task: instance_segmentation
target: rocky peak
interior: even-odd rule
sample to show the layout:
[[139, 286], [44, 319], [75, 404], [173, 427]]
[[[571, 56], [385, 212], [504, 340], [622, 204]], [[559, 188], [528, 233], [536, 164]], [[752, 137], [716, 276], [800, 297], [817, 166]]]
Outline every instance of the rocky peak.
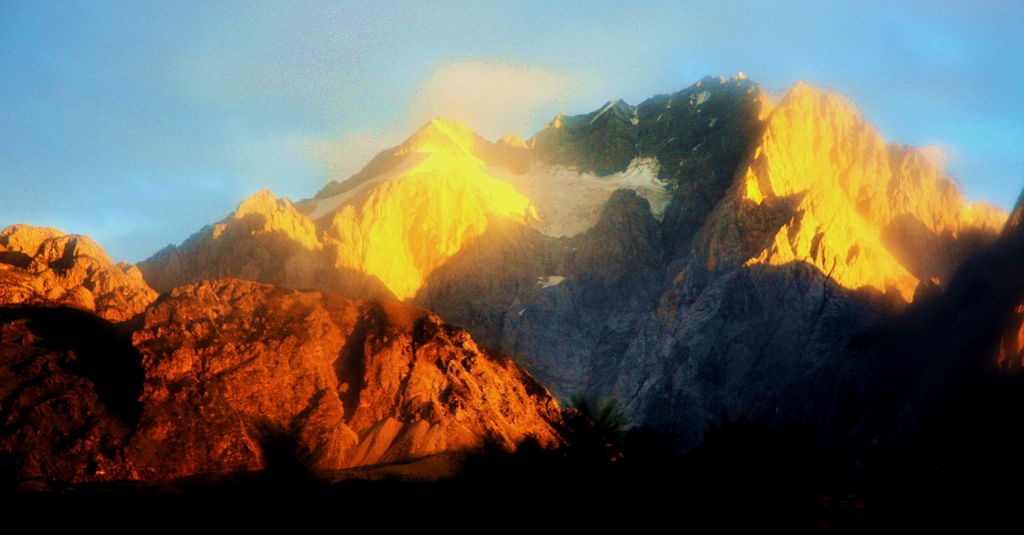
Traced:
[[4, 229], [0, 234], [0, 246], [7, 252], [21, 253], [30, 256], [35, 256], [38, 252], [41, 245], [48, 240], [65, 235], [64, 231], [49, 227], [39, 227], [21, 224], [14, 224]]
[[421, 152], [443, 154], [451, 157], [462, 158], [474, 156], [476, 145], [481, 142], [486, 142], [466, 125], [459, 121], [439, 117], [433, 119], [407, 140], [401, 147], [404, 152]]
[[[279, 233], [311, 250], [318, 249], [322, 247], [312, 220], [298, 211], [288, 199], [277, 197], [267, 189], [262, 189], [243, 200], [228, 219], [244, 223], [245, 230], [251, 234]], [[215, 225], [214, 232], [218, 236], [229, 229], [230, 221]]]
[[24, 225], [13, 225], [0, 232], [0, 304], [35, 303], [58, 303], [95, 312], [104, 318], [115, 321], [127, 320], [139, 313], [156, 298], [156, 293], [145, 283], [139, 270], [127, 263], [115, 264], [106, 252], [89, 237], [81, 235], [68, 235], [57, 229]]
[[719, 232], [736, 225], [722, 222], [709, 226], [703, 239], [708, 267], [747, 262], [777, 265], [798, 261], [812, 264], [848, 289], [869, 288], [910, 301], [920, 280], [946, 279], [961, 256], [954, 244], [962, 234], [995, 235], [1006, 216], [993, 209], [968, 205], [956, 185], [916, 149], [890, 147], [846, 98], [803, 83], [796, 84], [770, 113], [735, 186], [736, 199], [720, 207], [717, 217], [732, 219], [738, 214], [747, 221], [744, 239], [730, 238]]
[[368, 298], [388, 298], [393, 296], [378, 280], [364, 274], [335, 268], [335, 245], [325, 238], [312, 219], [298, 210], [289, 200], [277, 197], [268, 190], [260, 190], [242, 201], [234, 212], [216, 224], [205, 227], [178, 246], [170, 246], [138, 265], [147, 280], [156, 290], [163, 292], [196, 281], [226, 277], [237, 277], [294, 288], [316, 287]]

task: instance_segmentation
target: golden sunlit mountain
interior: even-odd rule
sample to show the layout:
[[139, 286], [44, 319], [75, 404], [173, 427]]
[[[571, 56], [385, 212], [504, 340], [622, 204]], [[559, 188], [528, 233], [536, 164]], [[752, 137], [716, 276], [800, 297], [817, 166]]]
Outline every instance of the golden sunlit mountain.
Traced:
[[[849, 289], [869, 287], [882, 292], [892, 290], [905, 301], [911, 301], [920, 281], [945, 280], [959, 262], [955, 243], [962, 235], [993, 235], [1001, 229], [1007, 215], [997, 208], [980, 203], [968, 204], [955, 184], [918, 149], [887, 144], [846, 99], [801, 83], [793, 87], [772, 111], [737, 186], [739, 197], [723, 208], [733, 213], [749, 212], [751, 218], [763, 218], [776, 206], [783, 206], [790, 218], [782, 223], [768, 242], [747, 261], [779, 265], [794, 261], [809, 262]], [[709, 251], [708, 263], [714, 263], [727, 252]], [[721, 241], [716, 235], [704, 238], [712, 243]]]
[[0, 232], [0, 304], [34, 303], [51, 303], [64, 304], [96, 312], [99, 316], [112, 321], [124, 321], [140, 313], [158, 296], [144, 281], [142, 275], [136, 267], [125, 263], [115, 264], [102, 248], [87, 236], [66, 234], [57, 229], [24, 225], [13, 225]]
[[[635, 166], [608, 178], [562, 166], [534, 165], [531, 170], [529, 149], [524, 142], [507, 137], [493, 144], [473, 133], [465, 124], [436, 118], [401, 145], [379, 154], [365, 169], [342, 184], [330, 184], [315, 198], [296, 203], [301, 210], [263, 190], [243, 202], [231, 216], [209, 229], [205, 229], [178, 248], [168, 248], [140, 265], [153, 287], [164, 291], [184, 282], [216, 276], [237, 276], [292, 287], [338, 288], [334, 279], [375, 278], [400, 300], [413, 299], [434, 270], [484, 233], [495, 218], [526, 225], [553, 236], [576, 235], [593, 226], [604, 204], [615, 189], [626, 188], [644, 192], [663, 207], [669, 195], [655, 176], [657, 167]], [[249, 252], [248, 239], [264, 242], [272, 238], [277, 243], [260, 245], [267, 253]]]
[[433, 119], [401, 144], [379, 153], [357, 173], [295, 203], [263, 189], [243, 200], [231, 214], [134, 266], [114, 263], [92, 239], [19, 224], [0, 232], [0, 464], [18, 486], [133, 481], [176, 482], [258, 472], [272, 474], [282, 461], [302, 476], [382, 477], [423, 465], [428, 478], [459, 472], [471, 486], [501, 473], [543, 481], [556, 473], [583, 486], [592, 474], [628, 487], [635, 469], [650, 477], [668, 465], [708, 484], [730, 469], [714, 456], [740, 444], [753, 464], [782, 468], [766, 480], [788, 478], [790, 467], [818, 458], [788, 441], [800, 439], [825, 452], [838, 485], [861, 485], [860, 472], [905, 456], [907, 445], [935, 432], [930, 413], [971, 420], [948, 405], [993, 386], [997, 393], [1024, 359], [1024, 299], [1014, 261], [1021, 249], [1021, 206], [1012, 214], [968, 199], [927, 150], [887, 142], [842, 95], [798, 82], [776, 101], [742, 73], [731, 78], [711, 77], [633, 105], [616, 98], [589, 114], [557, 116], [527, 141], [510, 135], [491, 143], [457, 120]]

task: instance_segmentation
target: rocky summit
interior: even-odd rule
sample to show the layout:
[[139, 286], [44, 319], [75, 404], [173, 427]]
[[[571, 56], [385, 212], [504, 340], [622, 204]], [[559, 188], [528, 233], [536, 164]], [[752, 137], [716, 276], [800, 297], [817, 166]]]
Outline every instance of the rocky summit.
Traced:
[[144, 281], [141, 273], [135, 266], [125, 263], [115, 264], [102, 248], [87, 236], [66, 234], [57, 229], [24, 225], [13, 225], [0, 232], [0, 305], [22, 303], [58, 303], [91, 311], [111, 321], [124, 321], [140, 313], [158, 296]]

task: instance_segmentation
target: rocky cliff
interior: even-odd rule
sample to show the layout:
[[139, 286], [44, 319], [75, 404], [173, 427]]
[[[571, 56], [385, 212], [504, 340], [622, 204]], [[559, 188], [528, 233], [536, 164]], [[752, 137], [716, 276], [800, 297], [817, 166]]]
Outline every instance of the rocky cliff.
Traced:
[[141, 419], [126, 452], [134, 476], [146, 479], [261, 468], [261, 434], [276, 427], [296, 434], [301, 452], [317, 468], [361, 466], [477, 447], [487, 438], [511, 448], [530, 435], [549, 445], [560, 440], [552, 425], [559, 420], [559, 410], [547, 391], [506, 357], [479, 348], [465, 331], [448, 325], [426, 311], [401, 304], [350, 301], [333, 294], [291, 291], [237, 280], [201, 283], [179, 288], [147, 313], [131, 339], [141, 354], [144, 373]]
[[5, 483], [110, 481], [127, 479], [164, 480], [199, 474], [221, 474], [265, 468], [281, 436], [294, 451], [286, 452], [317, 471], [382, 463], [477, 448], [487, 441], [512, 449], [529, 436], [548, 446], [559, 443], [560, 410], [550, 394], [509, 358], [478, 347], [466, 331], [447, 324], [425, 310], [392, 302], [353, 301], [331, 293], [294, 291], [242, 280], [196, 282], [173, 290], [131, 322], [113, 324], [89, 312], [50, 304], [0, 306], [0, 467]]
[[57, 229], [24, 225], [13, 225], [0, 232], [0, 304], [35, 303], [57, 303], [96, 312], [101, 317], [114, 321], [124, 321], [143, 311], [158, 296], [145, 282], [139, 270], [134, 266], [124, 263], [116, 264], [90, 237], [79, 235], [68, 235]]

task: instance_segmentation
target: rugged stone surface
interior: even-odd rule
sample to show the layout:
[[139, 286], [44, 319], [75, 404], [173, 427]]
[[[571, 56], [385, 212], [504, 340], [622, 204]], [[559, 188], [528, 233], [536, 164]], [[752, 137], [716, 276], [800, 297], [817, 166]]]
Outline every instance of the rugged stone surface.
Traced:
[[[720, 213], [704, 233], [702, 247], [711, 270], [716, 263], [738, 260], [779, 265], [794, 261], [806, 261], [850, 289], [869, 287], [882, 292], [893, 291], [909, 303], [920, 280], [945, 280], [956, 266], [960, 255], [954, 244], [962, 235], [974, 233], [993, 235], [1002, 228], [1006, 215], [992, 206], [966, 203], [955, 183], [916, 149], [888, 145], [845, 98], [798, 83], [771, 113], [741, 179], [736, 185], [736, 195], [718, 209]], [[723, 227], [741, 211], [748, 212], [747, 218], [758, 218], [758, 208], [767, 204], [773, 207], [789, 203], [784, 222], [777, 229], [769, 227], [763, 231], [774, 232], [767, 243], [754, 245], [761, 250], [729, 250], [731, 243]]]
[[113, 321], [124, 321], [143, 311], [158, 295], [144, 281], [137, 267], [124, 263], [115, 264], [102, 248], [89, 238], [81, 235], [68, 235], [57, 229], [24, 225], [13, 225], [0, 232], [0, 304], [35, 303], [58, 303], [96, 312], [100, 316]]
[[601, 175], [624, 171], [633, 159], [653, 159], [659, 164], [658, 176], [672, 188], [671, 202], [665, 212], [663, 225], [666, 252], [671, 255], [688, 254], [689, 242], [733, 182], [736, 171], [762, 127], [762, 121], [772, 107], [770, 101], [757, 83], [739, 75], [733, 78], [707, 77], [678, 92], [655, 96], [634, 107], [614, 100], [600, 110], [588, 114], [569, 117], [559, 116], [534, 136], [532, 154], [536, 159], [594, 171]]
[[193, 282], [226, 277], [237, 277], [292, 288], [316, 288], [344, 293], [351, 296], [374, 299], [393, 298], [393, 294], [375, 277], [334, 266], [334, 249], [324, 244], [323, 236], [310, 219], [300, 212], [286, 199], [280, 199], [263, 189], [241, 202], [235, 212], [217, 224], [203, 228], [179, 246], [169, 246], [138, 265], [148, 283], [161, 292], [167, 292], [179, 286]]
[[315, 469], [335, 469], [388, 462], [474, 448], [489, 440], [511, 449], [529, 436], [549, 445], [558, 443], [559, 408], [548, 392], [507, 357], [479, 348], [466, 331], [448, 325], [429, 312], [403, 304], [346, 300], [335, 294], [287, 290], [238, 279], [188, 284], [169, 293], [136, 321], [116, 327], [88, 313], [63, 308], [1, 308], [0, 338], [0, 467], [17, 482], [32, 478], [70, 482], [122, 479], [160, 480], [199, 474], [216, 474], [263, 468], [274, 437], [293, 437], [297, 456]]
[[138, 477], [148, 478], [260, 468], [260, 434], [269, 426], [296, 432], [303, 451], [317, 468], [335, 468], [366, 465], [479, 446], [486, 437], [510, 447], [530, 435], [549, 445], [559, 440], [551, 424], [559, 419], [558, 407], [544, 389], [506, 357], [481, 350], [465, 331], [447, 325], [426, 311], [401, 304], [349, 301], [332, 294], [290, 291], [238, 280], [202, 283], [180, 288], [148, 312], [132, 340], [142, 353], [146, 375], [142, 419], [127, 453]]
[[138, 397], [142, 387], [142, 371], [138, 354], [131, 345], [125, 328], [114, 326], [90, 313], [75, 309], [21, 305], [0, 307], [0, 469], [4, 483], [16, 482], [31, 485], [34, 479], [41, 484], [53, 479], [66, 482], [99, 481], [125, 479], [130, 475], [122, 452], [139, 415]]

